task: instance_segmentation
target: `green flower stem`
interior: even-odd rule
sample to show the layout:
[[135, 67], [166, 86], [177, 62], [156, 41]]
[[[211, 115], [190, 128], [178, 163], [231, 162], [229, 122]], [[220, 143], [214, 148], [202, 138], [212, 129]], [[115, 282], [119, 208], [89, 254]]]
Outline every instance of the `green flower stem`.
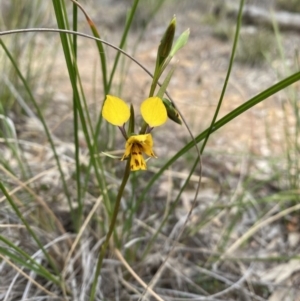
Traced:
[[145, 134], [145, 133], [148, 125], [144, 120], [140, 131], [139, 134]]
[[112, 218], [109, 229], [105, 241], [101, 247], [98, 260], [95, 274], [93, 282], [89, 301], [94, 301], [95, 298], [97, 281], [101, 270], [104, 257], [112, 234], [115, 227], [118, 213], [122, 196], [127, 182], [130, 174], [130, 158], [129, 158], [126, 165], [122, 182], [120, 186], [116, 200]]
[[154, 75], [152, 80], [151, 89], [150, 87], [149, 97], [152, 97], [154, 94], [159, 78], [159, 77], [161, 74], [160, 70], [156, 71], [158, 70], [155, 70]]

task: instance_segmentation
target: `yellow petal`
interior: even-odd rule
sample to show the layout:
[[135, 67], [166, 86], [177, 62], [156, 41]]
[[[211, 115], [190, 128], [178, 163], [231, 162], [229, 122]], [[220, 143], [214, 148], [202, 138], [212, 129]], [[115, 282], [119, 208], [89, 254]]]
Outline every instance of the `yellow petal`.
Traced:
[[134, 135], [130, 136], [126, 142], [126, 148], [132, 146], [132, 145], [137, 143], [138, 144], [142, 144], [146, 143], [150, 144], [149, 143], [153, 145], [152, 137], [151, 134], [146, 134], [142, 135]]
[[140, 141], [140, 138], [136, 139], [136, 137], [144, 136], [146, 135], [132, 135], [134, 136], [130, 136], [126, 142], [125, 147], [125, 152], [122, 158], [121, 157], [121, 161], [122, 161], [131, 154], [131, 150], [134, 144], [135, 143]]
[[132, 171], [141, 170], [146, 170], [146, 163], [142, 155], [142, 149], [140, 145], [138, 144], [134, 144], [132, 147], [131, 153], [130, 166]]
[[153, 141], [152, 136], [151, 134], [143, 134], [141, 135], [134, 135], [130, 137], [129, 138], [126, 142], [125, 147], [125, 152], [123, 156], [122, 160], [128, 156], [131, 152], [131, 147], [136, 144], [138, 144], [141, 148], [142, 152], [143, 152], [149, 156], [157, 158], [152, 149], [153, 145]]
[[131, 150], [134, 144], [140, 144], [144, 143], [147, 139], [147, 135], [131, 135], [126, 142], [125, 147], [125, 152], [121, 160], [122, 161], [131, 154]]
[[[128, 144], [128, 146], [134, 144], [134, 143], [138, 143], [142, 144], [146, 142], [148, 139], [149, 141], [149, 136], [151, 136], [150, 141], [152, 141], [152, 137], [151, 134], [143, 134], [139, 135], [134, 135], [130, 136], [126, 143], [126, 147]], [[152, 143], [153, 145], [153, 142]]]
[[128, 145], [126, 141], [125, 147], [125, 151], [123, 157], [121, 158], [121, 162], [122, 161], [130, 155], [132, 147], [132, 144], [130, 144]]
[[146, 99], [141, 105], [141, 113], [143, 118], [150, 127], [154, 127], [159, 126], [165, 123], [167, 119], [167, 112], [165, 107], [162, 101], [159, 97], [153, 97]]
[[117, 97], [111, 95], [107, 95], [102, 111], [102, 115], [104, 119], [105, 119], [110, 123], [117, 126], [123, 126], [124, 123], [127, 122], [130, 117], [130, 111], [128, 105], [121, 99]]
[[146, 170], [147, 166], [145, 161], [143, 157], [143, 153], [147, 154], [147, 155], [152, 157], [156, 157], [152, 149], [153, 144], [152, 135], [150, 134], [143, 134], [141, 135], [134, 135], [130, 136], [125, 145], [125, 152], [121, 160], [123, 161], [126, 158], [130, 155], [131, 155], [130, 162], [130, 166], [132, 171], [141, 170]]
[[156, 158], [156, 156], [153, 151], [152, 149], [153, 145], [153, 141], [152, 136], [151, 134], [147, 134], [143, 136], [146, 136], [146, 138], [142, 144], [141, 145], [143, 149], [143, 152], [149, 156], [152, 157]]

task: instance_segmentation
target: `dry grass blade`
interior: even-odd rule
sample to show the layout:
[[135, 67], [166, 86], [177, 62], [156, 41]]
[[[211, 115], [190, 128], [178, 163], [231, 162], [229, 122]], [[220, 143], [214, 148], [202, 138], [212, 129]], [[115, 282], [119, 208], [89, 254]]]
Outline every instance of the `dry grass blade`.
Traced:
[[147, 290], [156, 300], [160, 301], [164, 301], [163, 299], [150, 288], [148, 286], [133, 270], [129, 265], [122, 255], [120, 251], [117, 249], [115, 249], [114, 252], [117, 257], [122, 263], [128, 271], [143, 287], [143, 288], [147, 289]]
[[259, 222], [252, 227], [245, 233], [233, 244], [227, 249], [221, 257], [221, 259], [227, 258], [225, 257], [236, 250], [243, 242], [249, 238], [254, 234], [260, 229], [267, 225], [272, 223], [290, 213], [300, 210], [300, 204], [298, 204], [294, 206], [286, 209], [282, 211], [277, 214]]
[[[28, 192], [35, 197], [36, 200], [55, 221], [61, 233], [65, 235], [66, 231], [61, 223], [53, 212], [44, 200], [35, 193], [31, 188], [27, 186], [28, 184], [21, 181], [1, 165], [0, 164], [0, 169], [12, 179], [16, 182], [18, 183], [18, 185], [25, 189]], [[13, 195], [14, 192], [11, 191], [7, 192], [11, 195]], [[69, 241], [69, 244], [71, 244], [71, 241]], [[30, 179], [29, 184], [31, 181]]]
[[[20, 182], [21, 184], [8, 192], [10, 196], [14, 195], [17, 192], [26, 186], [27, 188], [28, 186], [28, 185], [32, 183], [46, 175], [48, 173], [56, 169], [57, 169], [57, 167], [53, 167], [53, 168], [46, 170], [36, 175], [28, 180], [24, 182]], [[6, 197], [4, 196], [0, 198], [0, 203], [6, 200]], [[1, 169], [1, 165], [0, 167]]]
[[87, 217], [82, 225], [70, 250], [66, 258], [64, 266], [63, 273], [62, 271], [63, 279], [65, 277], [66, 269], [68, 263], [75, 249], [81, 238], [83, 233], [96, 210], [99, 206], [101, 203], [103, 199], [101, 195], [97, 200], [95, 204]]
[[16, 228], [25, 228], [25, 227], [24, 225], [16, 224], [0, 224], [0, 228], [9, 228], [7, 229]]
[[11, 261], [1, 254], [0, 255], [0, 256], [3, 260], [20, 274], [22, 275], [27, 279], [33, 284], [48, 295], [56, 298], [60, 298], [57, 295], [49, 291], [42, 286], [29, 276], [27, 274], [14, 264]]

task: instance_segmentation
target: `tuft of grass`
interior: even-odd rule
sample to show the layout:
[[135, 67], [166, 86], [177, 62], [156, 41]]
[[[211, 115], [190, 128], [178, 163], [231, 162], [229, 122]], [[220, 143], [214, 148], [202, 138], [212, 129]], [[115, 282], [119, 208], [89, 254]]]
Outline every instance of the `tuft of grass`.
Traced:
[[[55, 56], [51, 49], [54, 45], [50, 41], [38, 40], [34, 33], [25, 37], [20, 35], [18, 38], [8, 37], [5, 41], [6, 46], [10, 48], [10, 51], [18, 65], [23, 70], [24, 78], [35, 92], [41, 86], [46, 85], [47, 77], [42, 76], [42, 74], [51, 74], [51, 65], [41, 63], [46, 60], [46, 56], [50, 54], [54, 57]], [[16, 28], [45, 27], [49, 25], [51, 17], [49, 13], [50, 7], [49, 3], [36, 0], [31, 1], [27, 3], [13, 0], [11, 1], [1, 1], [1, 8], [0, 27], [7, 30]], [[0, 69], [1, 76], [0, 87], [0, 97], [6, 109], [13, 109], [16, 114], [25, 114], [30, 116], [30, 110], [27, 106], [28, 99], [24, 99], [22, 93], [23, 86], [18, 79], [18, 76], [14, 68], [12, 68], [4, 53], [1, 50], [0, 55], [1, 68]], [[48, 46], [46, 51], [41, 51], [41, 46], [46, 43]], [[45, 81], [40, 80], [42, 77]], [[45, 93], [45, 98], [47, 97]]]

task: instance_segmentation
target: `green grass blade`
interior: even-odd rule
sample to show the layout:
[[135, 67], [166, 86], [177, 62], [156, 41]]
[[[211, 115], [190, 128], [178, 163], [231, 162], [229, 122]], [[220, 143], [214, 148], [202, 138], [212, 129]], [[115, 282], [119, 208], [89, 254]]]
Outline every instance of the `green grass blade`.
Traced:
[[[265, 100], [272, 95], [300, 80], [300, 72], [297, 72], [260, 93], [229, 113], [222, 118], [214, 124], [210, 132], [213, 133], [240, 115], [256, 105], [261, 102]], [[175, 155], [150, 179], [147, 185], [140, 196], [139, 200], [142, 200], [155, 181], [162, 175], [165, 170], [169, 167], [178, 159], [194, 146], [194, 141], [192, 141], [187, 144]], [[195, 141], [198, 143], [205, 139], [208, 134], [209, 128], [200, 133], [196, 138], [195, 136]]]
[[24, 260], [18, 255], [2, 247], [0, 247], [0, 254], [4, 255], [8, 257], [16, 263], [17, 263], [23, 267], [35, 272], [39, 275], [44, 277], [46, 279], [58, 285], [60, 284], [60, 281], [59, 281], [53, 277], [50, 273], [44, 273], [40, 268], [40, 267], [37, 262], [32, 262], [30, 263]]
[[[220, 110], [225, 93], [232, 68], [237, 45], [238, 41], [242, 18], [241, 19], [242, 13], [242, 9], [244, 4], [244, 0], [240, 0], [240, 5], [237, 22], [236, 31], [230, 58], [229, 65], [220, 98], [210, 126], [206, 132], [206, 135], [200, 151], [202, 155], [211, 132]], [[198, 156], [189, 172], [188, 176], [181, 188], [172, 207], [171, 206], [169, 214], [171, 214], [175, 208], [174, 204], [177, 204], [183, 192], [188, 184], [190, 179], [200, 160], [200, 157]], [[167, 220], [166, 217], [162, 222], [160, 226], [155, 233], [152, 238], [149, 245], [146, 249], [143, 255], [144, 257], [149, 251], [152, 243]], [[143, 200], [144, 192], [143, 191], [142, 197], [138, 200]], [[155, 182], [155, 175], [152, 179], [154, 180], [153, 183]], [[194, 141], [192, 141], [192, 145], [194, 145]], [[196, 190], [195, 201], [197, 194]]]
[[37, 103], [28, 85], [26, 80], [22, 74], [19, 68], [14, 59], [5, 45], [2, 40], [1, 38], [0, 40], [0, 44], [4, 50], [7, 56], [11, 62], [16, 71], [18, 76], [22, 82], [27, 93], [28, 93], [30, 101], [31, 101], [35, 108], [42, 124], [46, 135], [49, 142], [55, 158], [60, 174], [63, 183], [63, 187], [69, 203], [71, 203], [70, 199], [70, 195], [61, 166], [59, 158], [55, 148], [55, 146], [45, 120], [41, 111], [40, 107]]
[[230, 58], [229, 65], [224, 83], [220, 97], [216, 110], [204, 141], [202, 145], [200, 150], [201, 154], [203, 153], [211, 132], [219, 113], [223, 100], [231, 72], [236, 51], [239, 35], [242, 19], [242, 11], [244, 4], [244, 0], [241, 0], [240, 3], [238, 15], [237, 23], [234, 40]]
[[[80, 166], [79, 151], [80, 149], [79, 144], [78, 129], [79, 131], [78, 116], [78, 112], [76, 104], [76, 100], [73, 92], [73, 114], [74, 136], [75, 156], [76, 180], [77, 194], [78, 212], [77, 217], [75, 220], [76, 224], [75, 225], [75, 229], [79, 230], [81, 223], [82, 213], [83, 209], [83, 205], [81, 189], [80, 172]], [[73, 5], [73, 31], [77, 31], [77, 24], [78, 10], [77, 6], [74, 2]], [[77, 35], [73, 35], [73, 45], [75, 63], [77, 60]], [[75, 72], [75, 76], [76, 78], [76, 74]]]
[[[10, 252], [10, 251], [3, 247], [0, 247], [0, 253], [9, 257], [13, 260], [18, 263], [23, 267], [28, 268], [34, 271], [38, 274], [42, 276], [46, 279], [50, 281], [51, 281], [57, 285], [60, 285], [60, 280], [49, 272], [46, 268], [41, 265], [36, 261], [28, 254], [20, 248], [15, 245], [7, 239], [1, 235], [0, 236], [0, 240], [15, 251], [14, 253]], [[24, 257], [24, 259], [20, 257], [20, 255]]]
[[[133, 18], [134, 17], [139, 0], [135, 0], [130, 11], [129, 17], [126, 23], [119, 47], [119, 48], [123, 48], [125, 44]], [[121, 53], [117, 52], [116, 56], [110, 77], [109, 81], [107, 85], [105, 83], [105, 95], [109, 93], [113, 79], [118, 63]], [[98, 153], [97, 147], [97, 143], [100, 131], [102, 120], [102, 115], [100, 114], [97, 122], [95, 131], [94, 136], [94, 143], [92, 147], [92, 153]], [[104, 53], [104, 49], [102, 43], [99, 41], [97, 41], [98, 50], [99, 52], [102, 64], [102, 74], [106, 76], [106, 61]], [[90, 26], [93, 33], [95, 37], [100, 38], [100, 36], [97, 29], [92, 21], [84, 11], [85, 16], [88, 20]], [[104, 202], [110, 213], [111, 212], [108, 197], [107, 195]], [[90, 164], [87, 169], [87, 174], [84, 187], [86, 187], [88, 178], [88, 175], [90, 171]], [[94, 159], [91, 155], [91, 160], [95, 160]]]
[[[77, 67], [75, 66], [72, 49], [71, 43], [68, 39], [68, 35], [60, 32], [61, 41], [64, 53], [68, 71], [70, 80], [72, 87], [74, 95], [76, 105], [80, 119], [82, 128], [88, 147], [90, 154], [91, 165], [94, 167], [95, 174], [99, 185], [102, 191], [104, 191], [103, 195], [104, 199], [104, 203], [109, 213], [111, 207], [108, 195], [107, 193], [105, 177], [103, 173], [103, 167], [100, 158], [96, 161], [94, 154], [98, 153], [97, 148], [97, 128], [94, 137], [95, 138], [94, 142], [91, 140], [89, 132], [87, 127], [87, 123], [83, 108], [82, 108], [76, 80], [79, 75], [77, 72]], [[67, 22], [64, 18], [63, 12], [64, 10], [63, 6], [59, 0], [53, 0], [53, 3], [57, 21], [58, 25], [60, 29], [65, 29], [69, 26], [66, 25]], [[87, 179], [89, 174], [89, 167], [88, 172]]]
[[[99, 55], [101, 61], [102, 75], [103, 86], [104, 94], [108, 94], [109, 91], [107, 81], [107, 67], [105, 51], [102, 42], [96, 39], [96, 43]], [[79, 7], [85, 16], [88, 23], [95, 38], [96, 38], [100, 39], [101, 37], [97, 28], [95, 24], [87, 13], [81, 5], [81, 4], [76, 1], [72, 0], [71, 1], [73, 2], [74, 6]]]
[[9, 203], [16, 214], [22, 222], [26, 228], [27, 230], [35, 241], [40, 249], [41, 249], [47, 260], [57, 275], [59, 275], [59, 273], [58, 269], [56, 265], [50, 257], [46, 250], [44, 248], [38, 237], [37, 237], [35, 233], [31, 228], [29, 224], [25, 218], [23, 217], [22, 213], [21, 213], [11, 197], [7, 192], [2, 182], [0, 180], [0, 189], [3, 193]]
[[[2, 127], [0, 125], [0, 132], [0, 137], [4, 138], [7, 145], [12, 152], [13, 155], [16, 159], [20, 168], [21, 173], [24, 178], [26, 178], [26, 166], [29, 171], [26, 158], [24, 158], [17, 142], [17, 136], [15, 128], [13, 123], [10, 118], [4, 115], [4, 113], [1, 103], [0, 105], [0, 124], [3, 124], [3, 130], [1, 130]], [[13, 142], [9, 142], [9, 141], [8, 137], [16, 140]]]
[[169, 219], [169, 216], [172, 216], [172, 214], [175, 210], [181, 198], [182, 193], [185, 189], [186, 185], [187, 186], [194, 171], [199, 162], [197, 159], [194, 163], [193, 168], [192, 166], [191, 171], [188, 176], [181, 188], [176, 198], [172, 203], [171, 207], [170, 207], [168, 212], [153, 235], [150, 240], [141, 257], [143, 261], [149, 253], [151, 251], [151, 247], [160, 233], [161, 230]]
[[[124, 30], [119, 46], [120, 49], [123, 49], [124, 46], [127, 39], [127, 38], [133, 19], [134, 16], [138, 5], [139, 4], [139, 0], [135, 0], [130, 11]], [[114, 76], [119, 60], [121, 53], [119, 52], [117, 52], [113, 67], [111, 72], [108, 84], [108, 89], [106, 90], [110, 91], [110, 90]]]

